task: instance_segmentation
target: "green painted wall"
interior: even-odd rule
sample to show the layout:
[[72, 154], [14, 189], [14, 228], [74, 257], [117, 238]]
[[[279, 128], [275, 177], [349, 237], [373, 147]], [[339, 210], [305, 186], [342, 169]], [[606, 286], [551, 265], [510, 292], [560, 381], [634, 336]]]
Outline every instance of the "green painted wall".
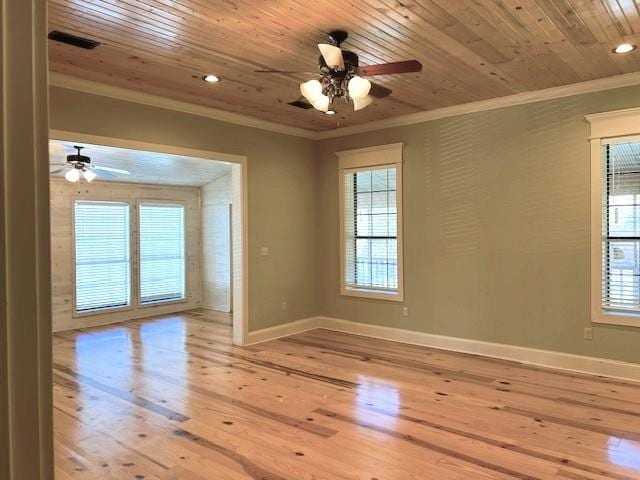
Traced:
[[[584, 114], [640, 106], [640, 86], [507, 108], [317, 142], [59, 88], [51, 88], [51, 128], [249, 156], [249, 235], [250, 331], [320, 314], [339, 318], [432, 333], [630, 361], [640, 363], [640, 328], [594, 326], [594, 340], [583, 340], [583, 328], [589, 324], [589, 126], [584, 120]], [[404, 194], [405, 229], [405, 304], [339, 296], [338, 193], [337, 161], [334, 151], [404, 141], [405, 145]], [[260, 246], [269, 246], [270, 256], [260, 257]], [[409, 318], [401, 317], [402, 305], [409, 306]], [[281, 301], [288, 301], [288, 312], [281, 312]]]
[[[248, 156], [249, 236], [249, 330], [256, 330], [316, 315], [317, 311], [314, 253], [316, 242], [316, 228], [315, 165], [313, 143], [304, 139], [231, 124], [177, 112], [54, 87], [50, 93], [50, 127], [54, 129], [161, 144], [207, 150]], [[261, 246], [269, 247], [269, 257], [260, 257]], [[283, 312], [280, 305], [287, 300], [288, 310]]]
[[[640, 106], [640, 86], [488, 111], [325, 141], [317, 144], [318, 218], [317, 263], [320, 313], [327, 316], [431, 333], [636, 362], [640, 362], [640, 328], [594, 326], [594, 340], [583, 340], [583, 328], [589, 325], [589, 125], [584, 120], [584, 114]], [[405, 304], [339, 296], [339, 240], [337, 160], [332, 152], [386, 143], [405, 142], [404, 194]], [[402, 305], [409, 307], [409, 318], [401, 317]]]

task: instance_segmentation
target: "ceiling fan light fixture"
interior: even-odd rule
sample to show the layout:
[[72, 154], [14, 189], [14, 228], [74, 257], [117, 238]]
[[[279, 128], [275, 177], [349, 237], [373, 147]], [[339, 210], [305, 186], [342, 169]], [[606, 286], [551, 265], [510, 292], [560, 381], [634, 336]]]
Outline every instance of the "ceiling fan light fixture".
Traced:
[[334, 68], [340, 70], [344, 70], [345, 68], [344, 60], [342, 50], [338, 46], [327, 44], [318, 44], [318, 47], [324, 60], [326, 64], [329, 68]]
[[306, 74], [315, 75], [319, 73], [319, 79], [310, 80], [300, 84], [299, 88], [304, 100], [300, 99], [287, 104], [292, 106], [305, 109], [315, 108], [329, 115], [335, 114], [331, 107], [334, 101], [339, 100], [346, 102], [353, 101], [355, 111], [360, 110], [371, 104], [374, 99], [381, 99], [388, 96], [393, 92], [389, 88], [369, 81], [366, 77], [381, 75], [393, 75], [420, 72], [423, 67], [420, 61], [414, 59], [361, 66], [358, 54], [350, 50], [340, 48], [342, 44], [348, 37], [348, 32], [341, 30], [336, 30], [329, 33], [329, 43], [322, 43], [318, 44], [320, 55], [317, 62], [318, 72], [287, 70], [255, 70], [258, 73], [295, 74]]
[[313, 104], [318, 98], [322, 96], [322, 85], [319, 80], [310, 80], [301, 84], [300, 87], [301, 94], [311, 103]]
[[315, 99], [316, 100], [311, 102], [314, 108], [323, 112], [327, 112], [329, 110], [330, 100], [328, 96], [323, 94], [321, 94]]
[[372, 97], [368, 95], [365, 96], [360, 98], [352, 98], [354, 106], [354, 111], [358, 111], [363, 109], [370, 105], [370, 104], [374, 102]]
[[353, 99], [361, 99], [368, 96], [369, 92], [371, 88], [371, 82], [363, 77], [357, 76], [353, 76], [348, 83], [348, 90], [349, 96]]
[[90, 182], [94, 180], [97, 176], [95, 173], [90, 170], [84, 170], [83, 172], [83, 176], [86, 181], [90, 183]]
[[71, 183], [75, 183], [79, 181], [80, 179], [80, 171], [76, 168], [74, 167], [66, 172], [65, 175], [65, 179]]

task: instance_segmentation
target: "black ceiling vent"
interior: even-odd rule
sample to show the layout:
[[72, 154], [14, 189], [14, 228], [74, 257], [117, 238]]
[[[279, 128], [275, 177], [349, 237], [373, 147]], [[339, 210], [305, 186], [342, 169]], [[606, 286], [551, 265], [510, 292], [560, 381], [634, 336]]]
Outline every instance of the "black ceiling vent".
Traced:
[[313, 108], [312, 105], [305, 100], [303, 99], [299, 99], [291, 102], [288, 102], [288, 105], [305, 109], [308, 109]]
[[85, 49], [93, 49], [101, 44], [99, 42], [67, 33], [54, 30], [48, 34], [48, 39]]

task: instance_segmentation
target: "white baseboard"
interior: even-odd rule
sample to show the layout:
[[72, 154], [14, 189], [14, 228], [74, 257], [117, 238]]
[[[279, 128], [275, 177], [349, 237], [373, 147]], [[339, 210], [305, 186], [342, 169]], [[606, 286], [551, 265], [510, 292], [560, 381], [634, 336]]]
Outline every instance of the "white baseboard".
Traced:
[[519, 362], [525, 364], [552, 368], [585, 374], [600, 375], [623, 380], [640, 381], [640, 364], [630, 363], [601, 358], [591, 357], [546, 350], [432, 334], [396, 328], [380, 326], [327, 317], [311, 317], [281, 325], [250, 332], [247, 345], [264, 342], [318, 328], [326, 329], [404, 343]]
[[320, 317], [311, 317], [276, 326], [249, 332], [245, 346], [251, 345], [287, 336], [318, 328]]
[[369, 337], [447, 350], [520, 362], [524, 364], [547, 367], [581, 373], [605, 376], [625, 380], [640, 381], [640, 364], [630, 363], [601, 358], [591, 357], [546, 350], [453, 337], [432, 334], [396, 328], [373, 325], [326, 317], [318, 317], [318, 327], [337, 331], [361, 335]]

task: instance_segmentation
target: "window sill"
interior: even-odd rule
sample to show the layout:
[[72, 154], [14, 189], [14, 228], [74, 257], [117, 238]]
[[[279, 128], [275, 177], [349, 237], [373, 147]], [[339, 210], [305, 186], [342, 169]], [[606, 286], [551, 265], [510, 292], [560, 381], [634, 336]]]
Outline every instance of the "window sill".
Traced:
[[188, 298], [184, 297], [186, 298], [181, 299], [171, 300], [160, 300], [151, 302], [143, 303], [139, 302], [138, 308], [142, 309], [175, 304], [188, 303]]
[[351, 288], [342, 288], [341, 295], [346, 296], [365, 298], [381, 300], [400, 302], [404, 301], [403, 294], [402, 292], [388, 292], [380, 290], [359, 289]]
[[126, 306], [118, 307], [111, 307], [98, 309], [88, 310], [80, 312], [74, 310], [71, 318], [78, 318], [103, 315], [129, 311], [133, 310], [134, 308], [131, 304]]
[[611, 325], [623, 326], [640, 327], [640, 313], [636, 314], [617, 312], [607, 312], [601, 311], [594, 315], [593, 314], [592, 323]]

